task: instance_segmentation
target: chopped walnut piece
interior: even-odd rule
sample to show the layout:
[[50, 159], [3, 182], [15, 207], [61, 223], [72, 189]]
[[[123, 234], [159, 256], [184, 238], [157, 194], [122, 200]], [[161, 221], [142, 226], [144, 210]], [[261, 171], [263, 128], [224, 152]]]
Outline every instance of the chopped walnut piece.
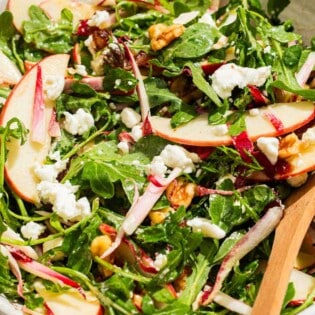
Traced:
[[287, 159], [294, 156], [299, 154], [301, 150], [302, 144], [301, 140], [299, 139], [295, 133], [291, 133], [280, 140], [279, 147], [279, 158], [286, 159]]
[[175, 24], [168, 26], [164, 24], [160, 23], [159, 24], [155, 24], [151, 26], [148, 30], [149, 37], [151, 40], [151, 48], [155, 51], [156, 51], [160, 50], [168, 45], [174, 40], [179, 37], [184, 33], [185, 29], [184, 25], [179, 24]]
[[183, 206], [187, 208], [191, 203], [193, 198], [194, 198], [196, 189], [196, 184], [189, 182], [188, 182], [183, 179], [176, 179], [167, 187], [166, 192], [166, 196], [169, 201], [174, 208], [178, 208], [179, 206]]
[[170, 212], [174, 211], [174, 209], [170, 207], [166, 207], [158, 210], [154, 210], [150, 211], [149, 216], [149, 217], [151, 221], [151, 225], [155, 225], [161, 223], [163, 223]]

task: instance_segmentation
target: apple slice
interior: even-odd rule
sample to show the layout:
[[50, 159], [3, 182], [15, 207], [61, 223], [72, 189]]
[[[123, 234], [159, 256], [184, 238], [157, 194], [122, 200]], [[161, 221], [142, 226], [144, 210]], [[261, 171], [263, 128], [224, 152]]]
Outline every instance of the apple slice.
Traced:
[[77, 1], [63, 0], [45, 0], [40, 3], [39, 7], [45, 12], [50, 19], [57, 21], [59, 20], [62, 9], [66, 8], [70, 10], [73, 14], [73, 25], [75, 26], [82, 20], [90, 19], [96, 11], [96, 6], [89, 4]]
[[[306, 124], [314, 118], [315, 114], [315, 105], [311, 102], [305, 102], [295, 103], [279, 103], [259, 108], [259, 115], [251, 115], [249, 111], [245, 116], [248, 136], [253, 141], [262, 136], [278, 136], [292, 131]], [[232, 144], [232, 138], [227, 134], [222, 135], [217, 129], [218, 126], [208, 125], [208, 114], [202, 114], [183, 126], [173, 129], [170, 124], [170, 118], [166, 118], [155, 116], [151, 116], [151, 122], [154, 134], [173, 142], [187, 145], [200, 146], [211, 146], [228, 145]]]
[[315, 288], [315, 278], [312, 276], [301, 271], [294, 269], [293, 269], [290, 276], [290, 280], [294, 285], [295, 290], [295, 294], [291, 302], [291, 303], [298, 304], [302, 304], [300, 303], [306, 300], [308, 294]]
[[7, 9], [12, 13], [13, 17], [13, 23], [16, 28], [19, 32], [22, 32], [22, 27], [23, 21], [29, 20], [28, 8], [32, 5], [37, 5], [37, 6], [43, 1], [41, 0], [28, 0], [27, 2], [24, 0], [8, 0]]
[[35, 288], [38, 293], [44, 300], [47, 307], [51, 310], [54, 315], [63, 315], [67, 314], [76, 315], [86, 314], [93, 315], [103, 315], [103, 310], [98, 299], [94, 295], [89, 292], [85, 292], [85, 298], [76, 290], [71, 289], [61, 293], [48, 291], [39, 283], [35, 283]]
[[18, 83], [22, 76], [20, 71], [14, 63], [0, 50], [0, 84], [4, 84], [3, 83], [11, 85]]
[[[31, 141], [29, 133], [25, 144], [21, 146], [18, 140], [14, 139], [7, 144], [8, 154], [5, 169], [5, 174], [7, 182], [10, 186], [20, 197], [29, 202], [38, 203], [39, 201], [36, 188], [38, 181], [33, 171], [35, 166], [44, 162], [50, 148], [51, 139], [48, 133], [49, 123], [54, 106], [54, 102], [45, 99], [45, 119], [46, 133], [45, 142], [42, 144]], [[38, 66], [33, 66], [23, 77], [10, 94], [2, 110], [0, 117], [0, 125], [4, 126], [11, 118], [16, 117], [22, 122], [28, 130], [31, 130], [36, 84]], [[52, 75], [56, 77], [64, 78], [66, 72], [69, 56], [64, 54], [50, 56], [44, 59], [39, 63], [42, 72], [43, 82], [45, 82], [45, 77]]]

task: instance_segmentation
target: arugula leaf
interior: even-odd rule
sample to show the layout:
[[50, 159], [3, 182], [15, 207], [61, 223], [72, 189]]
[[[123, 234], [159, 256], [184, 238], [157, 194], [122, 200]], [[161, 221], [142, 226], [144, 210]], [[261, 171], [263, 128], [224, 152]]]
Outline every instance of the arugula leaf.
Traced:
[[223, 106], [222, 105], [221, 101], [215, 92], [212, 87], [206, 80], [203, 75], [203, 73], [201, 67], [191, 62], [187, 62], [186, 65], [191, 71], [193, 79], [193, 83], [204, 93], [219, 107]]
[[107, 173], [107, 168], [102, 163], [98, 163], [90, 161], [90, 162], [85, 163], [82, 174], [82, 179], [90, 182], [90, 186], [93, 192], [97, 195], [104, 198], [108, 199], [113, 197], [115, 192], [113, 183], [111, 181]]
[[137, 81], [133, 74], [129, 71], [119, 68], [111, 68], [107, 67], [106, 66], [104, 76], [105, 74], [105, 79], [103, 85], [104, 90], [107, 91], [111, 92], [116, 91], [126, 92], [126, 93], [131, 91], [136, 87]]
[[92, 265], [92, 257], [90, 249], [90, 245], [92, 240], [99, 234], [99, 227], [102, 222], [100, 218], [96, 214], [90, 218], [87, 224], [83, 226], [79, 226], [79, 228], [73, 232], [66, 235], [62, 247], [61, 245], [61, 250], [66, 252], [68, 255], [67, 263], [66, 266], [75, 270], [88, 274]]
[[72, 23], [73, 17], [71, 11], [67, 9], [63, 9], [61, 13], [61, 20], [57, 23], [51, 21], [47, 16], [42, 9], [37, 6], [32, 5], [29, 9], [30, 21], [24, 21], [23, 26], [24, 40], [28, 43], [34, 44], [37, 49], [43, 50], [50, 53], [66, 53], [70, 51], [73, 47], [72, 38], [72, 31], [73, 27]]
[[8, 298], [13, 299], [17, 299], [18, 295], [16, 291], [17, 280], [11, 272], [8, 260], [8, 258], [3, 255], [0, 250], [0, 292], [1, 294], [5, 294]]
[[177, 58], [188, 59], [202, 57], [212, 49], [212, 47], [220, 37], [220, 32], [216, 28], [205, 23], [195, 23], [186, 29], [183, 35], [172, 43], [164, 52], [164, 57], [167, 61], [167, 59]]
[[153, 108], [160, 105], [167, 103], [169, 103], [175, 105], [175, 106], [180, 108], [182, 104], [182, 100], [169, 90], [167, 84], [164, 80], [160, 78], [151, 77], [146, 79], [145, 78], [144, 82], [147, 94], [149, 99], [150, 107]]
[[152, 160], [155, 156], [160, 154], [166, 145], [170, 143], [170, 142], [164, 139], [157, 136], [151, 135], [149, 135], [149, 136], [141, 138], [135, 145], [133, 149], [133, 152], [138, 152], [144, 154], [150, 160]]
[[[63, 180], [73, 178], [80, 183], [81, 177], [89, 182], [91, 190], [98, 195], [104, 198], [112, 198], [115, 194], [113, 183], [119, 181], [122, 185], [129, 201], [132, 202], [134, 190], [130, 189], [132, 184], [131, 180], [135, 182], [141, 188], [146, 179], [142, 176], [142, 169], [132, 165], [131, 161], [137, 160], [143, 165], [148, 162], [147, 158], [141, 153], [135, 153], [124, 156], [120, 155], [117, 151], [117, 142], [112, 141], [97, 143], [94, 147], [72, 161], [69, 168], [67, 175]], [[99, 170], [101, 174], [97, 174]]]
[[12, 57], [13, 55], [10, 43], [12, 39], [16, 33], [13, 23], [13, 18], [12, 13], [8, 11], [5, 11], [0, 14], [0, 50], [7, 55], [7, 56]]
[[270, 83], [270, 86], [279, 88], [280, 89], [294, 93], [303, 97], [306, 99], [314, 101], [315, 99], [315, 89], [305, 89], [300, 86], [297, 81], [294, 74], [293, 70], [285, 66], [283, 60], [283, 54], [281, 48], [279, 44], [274, 43], [276, 47], [276, 50], [278, 55], [278, 59], [273, 68], [277, 71], [278, 75], [277, 79], [274, 82]]

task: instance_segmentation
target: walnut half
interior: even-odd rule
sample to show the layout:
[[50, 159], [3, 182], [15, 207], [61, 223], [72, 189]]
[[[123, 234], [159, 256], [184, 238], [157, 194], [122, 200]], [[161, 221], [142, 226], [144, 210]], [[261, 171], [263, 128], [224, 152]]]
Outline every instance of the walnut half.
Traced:
[[151, 46], [152, 50], [156, 51], [160, 50], [168, 45], [174, 40], [179, 37], [184, 33], [185, 29], [184, 25], [178, 24], [174, 24], [169, 26], [161, 23], [157, 24], [155, 24], [151, 26], [148, 30], [149, 37], [151, 40]]

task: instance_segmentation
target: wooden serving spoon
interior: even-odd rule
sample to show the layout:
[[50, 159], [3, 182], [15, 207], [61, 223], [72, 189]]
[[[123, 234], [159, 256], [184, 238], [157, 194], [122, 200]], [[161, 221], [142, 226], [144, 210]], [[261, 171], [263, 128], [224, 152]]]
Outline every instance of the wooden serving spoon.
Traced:
[[287, 289], [290, 276], [293, 266], [304, 237], [311, 222], [315, 214], [315, 175], [312, 175], [304, 186], [297, 190], [290, 196], [286, 202], [287, 207], [283, 218], [280, 222], [276, 229], [274, 241], [271, 253], [258, 294], [253, 307], [251, 315], [279, 315], [281, 310], [285, 294]]

